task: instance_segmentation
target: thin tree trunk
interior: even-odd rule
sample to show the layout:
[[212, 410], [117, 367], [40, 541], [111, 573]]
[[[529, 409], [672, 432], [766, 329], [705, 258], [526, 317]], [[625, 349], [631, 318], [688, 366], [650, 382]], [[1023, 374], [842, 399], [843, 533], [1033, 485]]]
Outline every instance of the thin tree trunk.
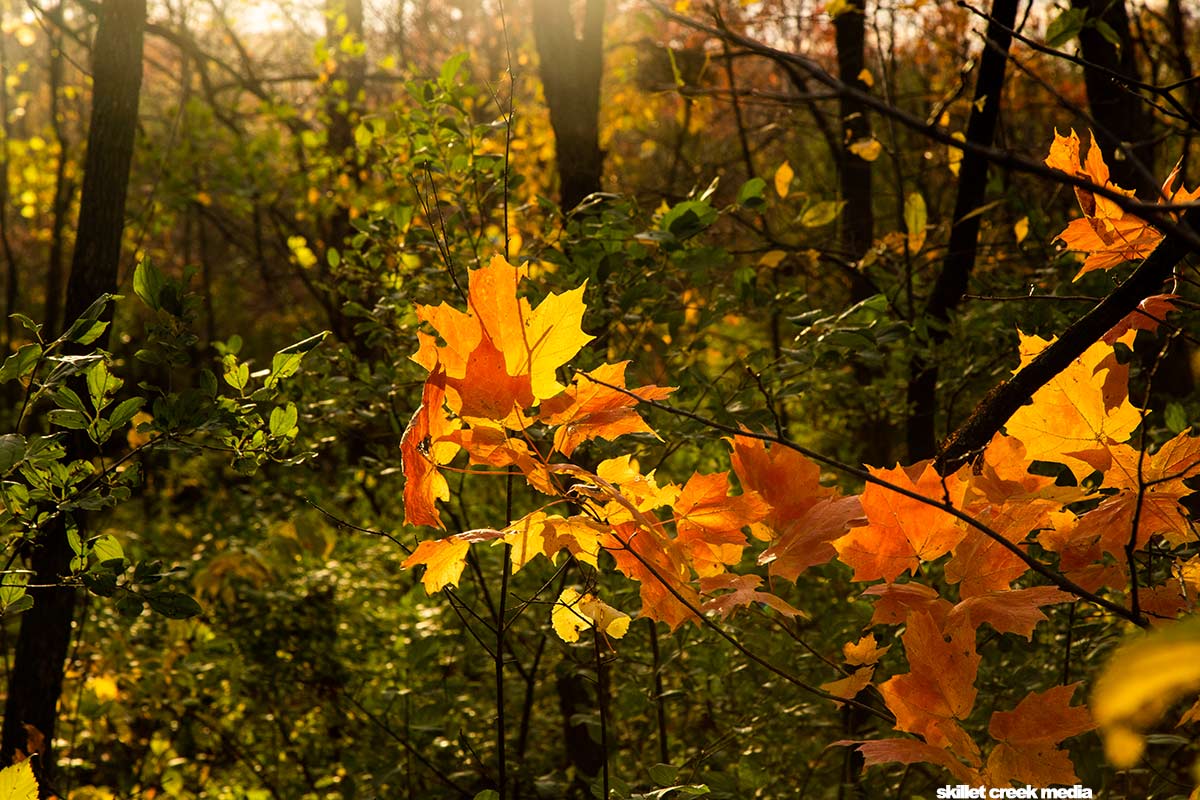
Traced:
[[64, 63], [62, 25], [62, 3], [47, 13], [53, 23], [50, 27], [49, 80], [50, 121], [58, 149], [55, 188], [52, 212], [51, 236], [44, 293], [44, 307], [42, 321], [51, 336], [61, 333], [66, 250], [64, 237], [75, 184], [66, 177], [70, 143], [65, 130], [61, 100]]
[[[1089, 19], [1103, 21], [1121, 42], [1119, 48], [1108, 40], [1096, 25], [1086, 25], [1079, 35], [1081, 54], [1089, 66], [1084, 66], [1084, 77], [1090, 110], [1097, 124], [1096, 138], [1107, 156], [1112, 179], [1123, 187], [1136, 189], [1143, 199], [1154, 199], [1158, 190], [1153, 178], [1155, 158], [1154, 134], [1147, 108], [1137, 93], [1111, 74], [1116, 73], [1138, 81], [1139, 75], [1125, 0], [1072, 0], [1073, 7], [1087, 10]], [[1112, 157], [1119, 150], [1125, 157]]]
[[3, 130], [4, 139], [0, 154], [0, 238], [5, 264], [4, 309], [4, 355], [12, 348], [14, 328], [10, 315], [16, 312], [20, 291], [20, 271], [12, 246], [9, 225], [10, 185], [9, 173], [12, 130], [9, 111], [8, 66], [8, 55], [5, 43], [7, 37], [0, 36], [0, 124]]
[[[101, 5], [93, 55], [93, 97], [77, 236], [63, 319], [73, 321], [101, 294], [116, 291], [125, 213], [125, 204], [137, 122], [138, 101], [142, 76], [142, 48], [147, 0], [107, 0]], [[0, 759], [9, 763], [17, 749], [27, 747], [25, 723], [32, 725], [44, 735], [47, 750], [34, 764], [43, 772], [42, 793], [47, 797], [53, 782], [56, 715], [76, 602], [74, 587], [30, 589], [36, 605], [22, 616], [8, 689], [0, 750]], [[42, 585], [58, 584], [69, 570], [71, 555], [61, 519], [47, 527], [33, 543], [30, 567], [36, 572], [30, 583]], [[68, 444], [70, 455], [77, 458], [86, 456], [78, 439]], [[84, 520], [75, 517], [81, 528]]]
[[[966, 152], [960, 163], [956, 201], [947, 255], [928, 300], [925, 313], [936, 324], [930, 328], [934, 347], [947, 339], [950, 315], [961, 303], [976, 261], [981, 215], [973, 213], [984, 204], [987, 181], [988, 161], [978, 154]], [[966, 134], [967, 141], [986, 147], [992, 146], [999, 116], [1007, 59], [1019, 0], [994, 0], [989, 23]], [[936, 359], [929, 360], [918, 354], [911, 359], [908, 392], [907, 447], [909, 461], [934, 457], [937, 445], [936, 424], [937, 386], [939, 371]]]
[[586, 0], [581, 35], [576, 35], [576, 22], [569, 0], [533, 0], [533, 26], [545, 95], [555, 136], [557, 167], [560, 179], [560, 202], [564, 210], [571, 210], [589, 195], [601, 190], [603, 155], [599, 145], [599, 107], [603, 57], [603, 30], [606, 0]]
[[[841, 144], [838, 163], [841, 198], [846, 204], [840, 217], [842, 246], [850, 260], [860, 260], [872, 245], [874, 238], [874, 222], [872, 184], [872, 164], [849, 149], [854, 143], [872, 137], [871, 125], [865, 104], [844, 93], [839, 99], [839, 112], [841, 127]], [[865, 68], [865, 0], [851, 0], [835, 20], [836, 43], [839, 80], [863, 92], [870, 90], [860, 76]], [[874, 294], [874, 287], [856, 272], [851, 284], [851, 301], [858, 302]]]

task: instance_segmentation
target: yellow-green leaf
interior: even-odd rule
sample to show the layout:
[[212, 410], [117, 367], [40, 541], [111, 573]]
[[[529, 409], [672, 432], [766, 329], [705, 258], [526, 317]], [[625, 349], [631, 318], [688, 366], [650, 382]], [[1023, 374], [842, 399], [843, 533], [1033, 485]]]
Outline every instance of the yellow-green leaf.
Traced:
[[833, 222], [837, 217], [846, 201], [824, 201], [813, 204], [806, 209], [801, 216], [800, 223], [803, 227], [819, 227]]
[[904, 217], [908, 233], [908, 244], [910, 252], [919, 252], [924, 243], [926, 236], [927, 214], [926, 206], [923, 196], [918, 192], [913, 192], [908, 195], [905, 202]]
[[775, 268], [787, 257], [787, 252], [780, 250], [773, 250], [764, 254], [759, 260], [758, 265], [770, 268]]
[[0, 800], [38, 800], [38, 784], [33, 772], [31, 762], [26, 759], [0, 771]]

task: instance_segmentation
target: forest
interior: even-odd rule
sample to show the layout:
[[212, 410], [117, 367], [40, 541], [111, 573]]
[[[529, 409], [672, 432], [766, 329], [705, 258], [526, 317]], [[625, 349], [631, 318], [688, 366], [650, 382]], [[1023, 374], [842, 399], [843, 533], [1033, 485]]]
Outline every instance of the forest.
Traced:
[[583, 800], [962, 798], [1200, 798], [1200, 327], [1200, 4], [1186, 0], [6, 0], [0, 4], [0, 679], [0, 799]]

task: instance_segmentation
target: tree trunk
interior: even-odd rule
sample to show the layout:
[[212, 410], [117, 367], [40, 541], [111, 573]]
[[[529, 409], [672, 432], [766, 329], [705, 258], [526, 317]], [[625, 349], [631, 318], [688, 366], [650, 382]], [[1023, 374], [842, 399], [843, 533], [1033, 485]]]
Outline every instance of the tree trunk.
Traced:
[[60, 3], [46, 14], [53, 22], [49, 29], [50, 43], [48, 86], [51, 126], [59, 151], [56, 167], [55, 191], [52, 210], [51, 236], [44, 293], [44, 309], [42, 321], [48, 334], [53, 337], [62, 332], [63, 290], [65, 268], [65, 234], [74, 186], [67, 174], [70, 146], [64, 123], [61, 101], [64, 63], [62, 26], [63, 22], [63, 7]]
[[[839, 114], [841, 126], [841, 139], [838, 165], [840, 190], [845, 206], [841, 216], [841, 243], [848, 259], [856, 261], [863, 257], [874, 241], [874, 223], [872, 185], [872, 164], [850, 150], [851, 145], [872, 135], [871, 126], [865, 105], [844, 93], [839, 99]], [[864, 92], [870, 90], [860, 77], [865, 67], [865, 0], [849, 0], [848, 7], [835, 18], [838, 77], [846, 85]], [[874, 294], [874, 287], [856, 271], [851, 287], [852, 301], [858, 302]]]
[[603, 29], [606, 0], [586, 0], [581, 34], [577, 36], [575, 19], [569, 0], [533, 0], [533, 26], [545, 95], [556, 140], [556, 158], [560, 181], [560, 202], [564, 210], [571, 210], [590, 194], [600, 191], [603, 157], [599, 144], [599, 105], [603, 58]]
[[[977, 153], [964, 152], [959, 171], [958, 188], [947, 255], [928, 300], [925, 314], [938, 324], [930, 328], [932, 344], [936, 346], [947, 339], [950, 313], [958, 307], [968, 287], [968, 282], [976, 260], [981, 215], [973, 213], [984, 204], [988, 167], [987, 160]], [[989, 43], [984, 47], [966, 134], [967, 141], [986, 147], [992, 146], [998, 120], [1008, 53], [1018, 5], [1017, 0], [994, 0], [986, 36]], [[910, 462], [932, 457], [936, 454], [936, 410], [938, 371], [937, 361], [916, 355], [911, 360], [908, 393], [907, 448]]]
[[1126, 188], [1134, 188], [1143, 199], [1154, 199], [1159, 191], [1154, 178], [1155, 148], [1150, 116], [1143, 101], [1136, 91], [1112, 75], [1116, 73], [1136, 81], [1140, 79], [1125, 0], [1072, 0], [1072, 7], [1087, 10], [1089, 20], [1100, 20], [1108, 26], [1120, 42], [1119, 48], [1107, 39], [1096, 25], [1086, 25], [1079, 35], [1081, 54], [1087, 65], [1083, 68], [1089, 106], [1098, 128], [1093, 132], [1106, 155], [1113, 181]]
[[[93, 52], [94, 89], [76, 242], [63, 319], [68, 323], [78, 317], [99, 295], [116, 290], [128, 184], [137, 122], [138, 101], [142, 76], [142, 48], [147, 0], [105, 0], [99, 11], [99, 21]], [[25, 724], [33, 725], [45, 738], [46, 750], [34, 764], [41, 772], [43, 797], [52, 789], [56, 708], [61, 689], [76, 600], [74, 587], [30, 589], [36, 605], [23, 615], [10, 676], [0, 748], [0, 759], [9, 763], [18, 748], [27, 748]], [[49, 525], [33, 543], [30, 567], [35, 571], [31, 584], [57, 584], [68, 571], [71, 555], [62, 523]], [[76, 441], [67, 445], [73, 458], [85, 456]]]

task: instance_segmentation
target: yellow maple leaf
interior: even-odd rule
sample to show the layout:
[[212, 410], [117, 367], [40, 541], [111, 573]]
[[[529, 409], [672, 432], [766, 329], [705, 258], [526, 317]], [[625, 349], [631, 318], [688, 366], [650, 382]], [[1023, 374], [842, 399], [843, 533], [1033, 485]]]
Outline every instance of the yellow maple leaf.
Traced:
[[566, 588], [561, 593], [554, 605], [551, 615], [552, 625], [557, 635], [565, 642], [577, 642], [582, 630], [594, 626], [600, 633], [615, 638], [622, 638], [627, 631], [630, 621], [630, 617], [600, 600], [591, 593], [580, 594], [575, 588]]
[[[1098, 341], [1034, 394], [1031, 403], [1018, 409], [1005, 424], [1006, 432], [1024, 444], [1027, 459], [1067, 464], [1079, 482], [1096, 470], [1106, 471], [1112, 463], [1112, 446], [1127, 440], [1141, 421], [1141, 414], [1128, 400], [1128, 367], [1118, 363], [1112, 346]], [[1035, 336], [1021, 334], [1022, 368], [1051, 343]]]

